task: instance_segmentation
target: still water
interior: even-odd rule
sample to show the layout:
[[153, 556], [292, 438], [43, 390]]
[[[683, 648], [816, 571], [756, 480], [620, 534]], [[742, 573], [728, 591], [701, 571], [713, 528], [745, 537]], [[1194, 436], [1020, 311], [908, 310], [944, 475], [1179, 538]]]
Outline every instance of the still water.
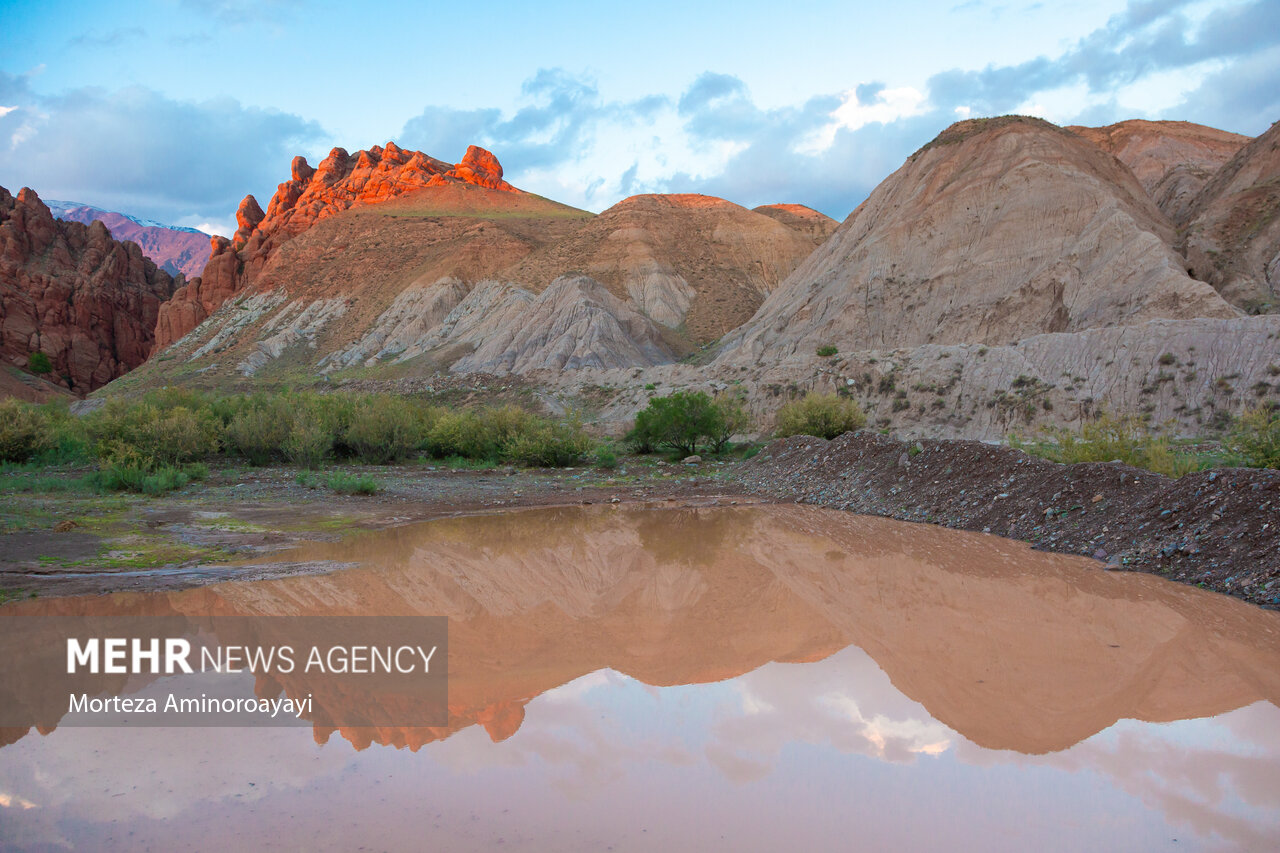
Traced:
[[[0, 729], [0, 849], [736, 850], [1274, 850], [1280, 826], [1280, 615], [1151, 576], [1104, 572], [1088, 559], [1043, 554], [994, 537], [797, 506], [679, 507], [665, 504], [558, 508], [444, 519], [292, 550], [279, 560], [355, 565], [330, 574], [225, 584], [184, 591], [41, 600], [0, 607], [0, 701], [22, 702], [32, 725]], [[429, 727], [162, 728], [61, 726], [66, 696], [42, 693], [41, 675], [61, 653], [50, 625], [105, 624], [123, 612], [213, 635], [281, 617], [446, 616], [448, 624], [448, 721]], [[109, 683], [104, 693], [140, 694], [171, 678]], [[343, 699], [357, 705], [387, 698], [356, 693]]]

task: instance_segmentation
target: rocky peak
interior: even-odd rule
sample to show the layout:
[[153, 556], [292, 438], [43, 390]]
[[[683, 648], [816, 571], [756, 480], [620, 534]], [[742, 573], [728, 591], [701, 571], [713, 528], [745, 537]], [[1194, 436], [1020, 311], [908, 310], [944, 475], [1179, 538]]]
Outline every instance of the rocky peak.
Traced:
[[314, 170], [302, 155], [292, 159], [289, 180], [279, 184], [264, 213], [255, 198], [247, 195], [237, 212], [238, 229], [231, 243], [221, 249], [218, 243], [201, 277], [177, 293], [161, 315], [157, 338], [161, 348], [178, 339], [220, 306], [229, 296], [254, 281], [278, 247], [314, 226], [318, 222], [357, 206], [377, 204], [424, 189], [455, 184], [470, 185], [503, 192], [521, 193], [503, 179], [503, 169], [492, 152], [470, 145], [461, 163], [451, 164], [390, 142], [351, 154], [336, 146]]
[[150, 353], [160, 304], [173, 292], [174, 280], [144, 255], [136, 242], [117, 242], [100, 219], [88, 224], [58, 220], [32, 189], [24, 187], [15, 197], [0, 187], [0, 361], [26, 369], [32, 352], [44, 352], [52, 364], [51, 380], [78, 393], [88, 393], [142, 363]]

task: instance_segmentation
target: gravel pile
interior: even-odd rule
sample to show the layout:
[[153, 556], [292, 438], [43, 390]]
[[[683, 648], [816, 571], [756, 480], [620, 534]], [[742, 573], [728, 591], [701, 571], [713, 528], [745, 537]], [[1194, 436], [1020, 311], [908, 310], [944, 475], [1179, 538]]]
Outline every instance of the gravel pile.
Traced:
[[925, 522], [1029, 541], [1037, 549], [1087, 555], [1113, 569], [1143, 571], [1227, 593], [1267, 607], [1280, 608], [1280, 471], [1229, 468], [1197, 473], [1174, 480], [1116, 462], [1061, 465], [1013, 449], [974, 441], [930, 440], [904, 443], [878, 434], [850, 433], [831, 441], [801, 436], [776, 441], [739, 467], [737, 478], [745, 489], [766, 496], [909, 521]]

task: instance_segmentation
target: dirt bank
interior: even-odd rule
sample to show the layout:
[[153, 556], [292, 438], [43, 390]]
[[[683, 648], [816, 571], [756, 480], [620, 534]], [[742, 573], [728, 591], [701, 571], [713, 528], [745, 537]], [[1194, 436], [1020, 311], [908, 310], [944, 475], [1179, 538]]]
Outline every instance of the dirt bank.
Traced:
[[904, 443], [879, 435], [859, 432], [828, 441], [806, 436], [776, 441], [740, 467], [734, 478], [745, 488], [759, 495], [911, 521], [921, 521], [1030, 541], [1039, 549], [1088, 555], [1106, 563], [1109, 568], [1142, 571], [1220, 591], [1269, 607], [1280, 607], [1280, 471], [1224, 468], [1174, 480], [1115, 462], [1063, 465], [1036, 458], [1014, 449], [971, 441], [938, 440]]

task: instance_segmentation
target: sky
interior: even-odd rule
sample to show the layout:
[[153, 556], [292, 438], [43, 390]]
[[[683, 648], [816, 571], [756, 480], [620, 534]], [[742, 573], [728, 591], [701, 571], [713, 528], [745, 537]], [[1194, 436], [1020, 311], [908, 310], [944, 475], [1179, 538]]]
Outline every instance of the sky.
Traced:
[[969, 0], [716, 2], [579, 3], [304, 2], [300, 0], [143, 0], [119, 3], [0, 0], [0, 185], [12, 192], [29, 185], [44, 198], [78, 202], [223, 234], [234, 230], [234, 210], [248, 192], [265, 205], [298, 153], [315, 165], [336, 145], [352, 151], [389, 141], [455, 163], [473, 142], [494, 151], [512, 184], [594, 212], [640, 192], [703, 192], [745, 205], [802, 202], [841, 220], [914, 151], [957, 119], [1012, 113], [1031, 114], [1062, 124], [1105, 124], [1129, 118], [1180, 119], [1256, 136], [1280, 118], [1280, 0], [1081, 0], [1072, 3]]

